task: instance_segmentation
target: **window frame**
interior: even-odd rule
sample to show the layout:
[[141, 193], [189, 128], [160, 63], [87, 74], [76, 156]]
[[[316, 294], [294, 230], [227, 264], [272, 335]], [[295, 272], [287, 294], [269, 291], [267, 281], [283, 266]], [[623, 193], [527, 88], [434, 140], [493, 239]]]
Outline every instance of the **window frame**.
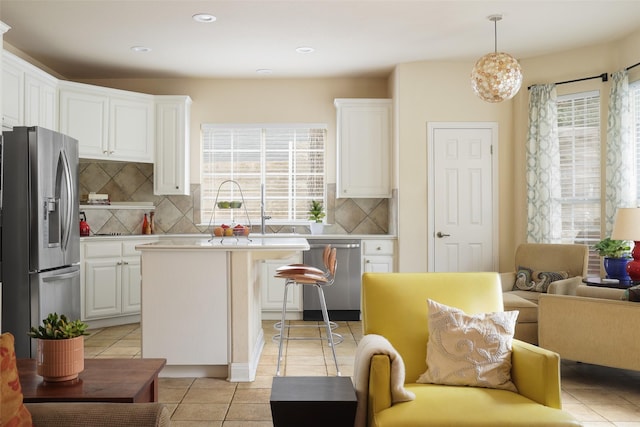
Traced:
[[[228, 221], [246, 224], [247, 220], [253, 226], [261, 223], [260, 207], [263, 190], [265, 195], [265, 214], [270, 216], [269, 225], [305, 225], [309, 224], [307, 204], [312, 200], [321, 200], [326, 207], [326, 177], [327, 125], [323, 123], [207, 123], [201, 125], [201, 191], [200, 195], [201, 209], [200, 225], [216, 225], [212, 222], [224, 223]], [[230, 131], [235, 138], [246, 132], [260, 134], [257, 139], [259, 147], [246, 148], [230, 146], [228, 151], [231, 157], [228, 174], [205, 166], [208, 157], [215, 157], [215, 153], [226, 150], [207, 145], [206, 138], [217, 131]], [[242, 177], [254, 181], [253, 185], [248, 185], [246, 189], [237, 184], [240, 194], [232, 197], [245, 199], [245, 206], [235, 212], [216, 208], [215, 204], [220, 193], [228, 193], [216, 183], [228, 180], [236, 182]], [[233, 156], [244, 151], [260, 157], [252, 163], [259, 163], [258, 170], [237, 172], [237, 163]], [[289, 142], [288, 148], [280, 148], [268, 149], [269, 138], [275, 136], [277, 144], [278, 132], [282, 132], [287, 139], [289, 131], [295, 140]], [[287, 171], [269, 171], [269, 154], [286, 158]], [[312, 169], [321, 165], [321, 170], [317, 172], [297, 172], [296, 165], [300, 153], [306, 154], [309, 164]], [[308, 180], [317, 180], [321, 181], [315, 186], [316, 192], [300, 194], [300, 188], [291, 183]], [[269, 191], [269, 182], [278, 181], [277, 176], [283, 177], [287, 184], [283, 187], [281, 178], [277, 197], [273, 191]], [[270, 209], [275, 203], [281, 206], [286, 204], [286, 209], [280, 208], [280, 212], [287, 212], [286, 216], [274, 214], [277, 210]], [[322, 146], [313, 149], [311, 139], [321, 135], [321, 141], [312, 141]], [[308, 139], [297, 140], [298, 130], [307, 135]], [[320, 155], [320, 163], [312, 158], [314, 153]], [[306, 142], [310, 146], [305, 149], [297, 146]], [[259, 188], [255, 186], [256, 177], [259, 181]], [[282, 193], [286, 186], [286, 194]]]

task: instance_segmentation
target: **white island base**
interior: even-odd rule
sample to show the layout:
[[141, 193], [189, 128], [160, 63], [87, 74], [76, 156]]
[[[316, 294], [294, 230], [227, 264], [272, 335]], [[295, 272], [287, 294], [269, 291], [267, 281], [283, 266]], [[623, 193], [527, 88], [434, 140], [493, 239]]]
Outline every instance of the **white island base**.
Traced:
[[222, 241], [218, 238], [211, 242], [207, 239], [179, 239], [136, 246], [142, 253], [142, 297], [141, 322], [143, 358], [166, 358], [167, 364], [160, 375], [166, 377], [224, 377], [233, 382], [254, 382], [260, 356], [264, 343], [261, 315], [260, 287], [256, 265], [260, 260], [285, 258], [310, 247], [304, 238], [256, 238], [240, 240], [231, 239]]

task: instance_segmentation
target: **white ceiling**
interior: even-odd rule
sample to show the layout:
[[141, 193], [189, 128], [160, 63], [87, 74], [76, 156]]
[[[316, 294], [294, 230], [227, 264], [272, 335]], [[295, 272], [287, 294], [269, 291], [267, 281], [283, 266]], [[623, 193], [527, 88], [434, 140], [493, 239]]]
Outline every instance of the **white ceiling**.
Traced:
[[[183, 77], [208, 78], [255, 78], [257, 69], [272, 69], [271, 78], [357, 76], [387, 76], [396, 64], [424, 60], [449, 61], [473, 61], [494, 49], [494, 25], [486, 18], [493, 14], [502, 14], [504, 19], [497, 24], [499, 51], [506, 51], [520, 59], [616, 40], [640, 29], [640, 1], [601, 0], [595, 1], [564, 0], [546, 1], [516, 0], [503, 1], [419, 0], [402, 1], [368, 0], [349, 1], [329, 0], [249, 1], [159, 0], [0, 0], [0, 20], [13, 28], [5, 34], [5, 41], [69, 79], [98, 78]], [[217, 21], [207, 24], [193, 22], [192, 15], [202, 12], [216, 15]], [[153, 49], [147, 53], [134, 53], [129, 48], [136, 44]], [[295, 53], [295, 48], [310, 45], [316, 52], [308, 54]]]

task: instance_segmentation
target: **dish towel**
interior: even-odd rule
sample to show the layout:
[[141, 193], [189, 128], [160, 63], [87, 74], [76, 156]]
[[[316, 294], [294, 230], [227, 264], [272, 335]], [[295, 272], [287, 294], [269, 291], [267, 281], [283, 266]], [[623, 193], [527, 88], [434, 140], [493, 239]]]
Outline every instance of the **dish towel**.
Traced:
[[404, 388], [405, 372], [404, 363], [400, 355], [386, 338], [382, 336], [374, 334], [369, 334], [364, 336], [357, 346], [354, 363], [354, 378], [357, 400], [357, 409], [354, 427], [365, 427], [367, 419], [367, 409], [370, 365], [371, 359], [374, 355], [381, 354], [388, 355], [391, 362], [391, 393], [392, 403], [395, 403], [414, 400], [416, 395]]

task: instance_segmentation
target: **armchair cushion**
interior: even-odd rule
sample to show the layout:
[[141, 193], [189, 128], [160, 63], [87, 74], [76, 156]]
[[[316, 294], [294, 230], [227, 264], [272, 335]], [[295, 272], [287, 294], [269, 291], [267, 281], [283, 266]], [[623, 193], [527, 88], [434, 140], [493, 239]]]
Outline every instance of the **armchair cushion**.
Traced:
[[517, 391], [510, 377], [512, 342], [518, 311], [486, 313], [467, 315], [461, 310], [428, 299], [428, 321], [429, 337], [427, 345], [427, 370], [418, 378], [417, 383], [430, 383], [448, 385], [461, 385], [502, 389]]

